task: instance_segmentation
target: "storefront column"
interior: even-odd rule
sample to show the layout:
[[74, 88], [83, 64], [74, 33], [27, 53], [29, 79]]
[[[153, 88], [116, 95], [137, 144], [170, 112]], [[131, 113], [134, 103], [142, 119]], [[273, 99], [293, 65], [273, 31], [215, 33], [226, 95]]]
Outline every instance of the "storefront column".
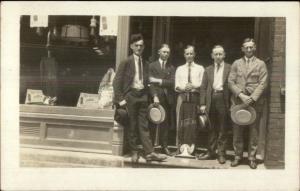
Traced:
[[119, 16], [118, 23], [118, 32], [117, 41], [116, 60], [116, 69], [122, 60], [123, 60], [128, 57], [129, 43], [130, 24], [130, 17], [128, 16]]

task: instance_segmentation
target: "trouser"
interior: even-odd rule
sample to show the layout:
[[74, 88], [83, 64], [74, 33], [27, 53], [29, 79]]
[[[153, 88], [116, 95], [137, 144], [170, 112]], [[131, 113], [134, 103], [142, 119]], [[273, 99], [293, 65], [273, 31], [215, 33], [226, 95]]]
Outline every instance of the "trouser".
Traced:
[[218, 150], [217, 154], [219, 155], [223, 155], [223, 157], [226, 153], [226, 149], [227, 133], [227, 121], [228, 119], [227, 110], [224, 102], [223, 93], [213, 93], [211, 103], [209, 115], [210, 120], [212, 128], [209, 132], [209, 137], [208, 144], [209, 142], [208, 150], [210, 153], [214, 153], [216, 149]]
[[160, 102], [161, 106], [165, 109], [166, 115], [165, 120], [160, 124], [159, 125], [159, 142], [162, 147], [165, 148], [168, 146], [168, 137], [170, 126], [170, 120], [171, 110], [169, 109], [170, 107], [166, 99], [166, 97], [162, 97], [160, 100]]
[[[259, 124], [261, 115], [262, 114], [257, 112], [256, 118], [255, 122], [251, 125], [248, 126], [249, 130], [249, 135], [248, 154], [248, 159], [251, 160], [255, 160], [258, 146], [258, 142]], [[233, 145], [235, 153], [235, 158], [237, 159], [241, 159], [243, 155], [244, 142], [243, 139], [243, 132], [245, 128], [248, 128], [246, 126], [242, 126], [235, 124], [233, 126]]]
[[179, 146], [183, 144], [186, 144], [191, 145], [196, 143], [196, 139], [198, 131], [197, 130], [197, 107], [199, 100], [199, 94], [197, 93], [190, 93], [187, 99], [186, 95], [188, 94], [184, 94], [183, 101], [180, 107], [179, 112], [179, 122], [178, 135], [177, 133], [178, 138], [178, 142]]
[[149, 153], [153, 152], [153, 146], [151, 141], [150, 136], [148, 125], [147, 115], [148, 101], [148, 97], [146, 93], [142, 93], [137, 91], [138, 90], [132, 90], [126, 95], [127, 106], [129, 117], [129, 124], [127, 136], [128, 144], [131, 151], [136, 151], [138, 150], [137, 145], [137, 140], [139, 136], [141, 143], [142, 143], [145, 154], [149, 154]]

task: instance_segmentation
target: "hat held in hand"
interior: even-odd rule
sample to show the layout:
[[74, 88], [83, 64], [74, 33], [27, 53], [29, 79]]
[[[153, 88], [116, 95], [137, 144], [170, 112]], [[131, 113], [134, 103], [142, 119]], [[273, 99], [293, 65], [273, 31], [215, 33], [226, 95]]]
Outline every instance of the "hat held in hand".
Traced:
[[116, 109], [114, 118], [115, 120], [116, 121], [123, 126], [124, 126], [129, 123], [129, 117], [128, 112], [126, 107], [120, 107]]
[[166, 114], [165, 110], [160, 104], [156, 104], [152, 103], [148, 108], [148, 117], [151, 122], [155, 124], [159, 124], [163, 122], [165, 120]]
[[244, 104], [240, 104], [238, 105], [234, 105], [231, 109], [231, 118], [234, 123], [238, 125], [250, 125], [254, 123], [256, 118], [256, 112], [254, 108], [250, 106], [248, 106]]

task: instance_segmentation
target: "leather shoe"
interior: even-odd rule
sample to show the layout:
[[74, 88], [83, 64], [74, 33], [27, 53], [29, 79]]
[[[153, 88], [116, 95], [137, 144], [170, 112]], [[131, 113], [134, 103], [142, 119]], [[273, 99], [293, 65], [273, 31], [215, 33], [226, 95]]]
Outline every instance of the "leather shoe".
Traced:
[[145, 156], [146, 161], [164, 161], [167, 157], [153, 152]]
[[133, 163], [138, 163], [139, 157], [139, 155], [137, 151], [133, 151], [131, 157], [132, 164]]
[[256, 164], [255, 160], [250, 160], [249, 163], [250, 168], [252, 169], [256, 169], [257, 167], [257, 162]]
[[231, 163], [231, 167], [235, 167], [239, 165], [241, 161], [239, 160], [241, 159], [234, 159]]
[[163, 147], [163, 150], [162, 148], [163, 153], [169, 156], [171, 156], [172, 155], [170, 151], [167, 147]]
[[221, 164], [223, 164], [227, 161], [226, 160], [225, 156], [221, 155], [220, 155], [217, 160], [219, 160], [217, 161]]

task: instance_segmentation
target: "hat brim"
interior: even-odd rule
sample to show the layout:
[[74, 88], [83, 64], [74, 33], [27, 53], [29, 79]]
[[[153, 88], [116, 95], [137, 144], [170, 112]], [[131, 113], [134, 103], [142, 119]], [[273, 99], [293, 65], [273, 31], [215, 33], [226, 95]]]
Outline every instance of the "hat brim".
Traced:
[[117, 108], [119, 109], [116, 109], [114, 117], [114, 120], [123, 126], [126, 126], [124, 125], [128, 124], [129, 120], [129, 116], [128, 113], [127, 108], [125, 109], [121, 108]]
[[[256, 119], [256, 112], [254, 108], [250, 106], [247, 106], [243, 104], [239, 104], [232, 107], [231, 112], [231, 118], [234, 123], [238, 125], [250, 125], [254, 123]], [[246, 120], [239, 119], [238, 114], [238, 112], [242, 112], [240, 111], [246, 112], [251, 114], [250, 119], [245, 121]]]
[[[149, 105], [148, 110], [148, 117], [149, 121], [153, 123], [158, 125], [159, 124], [160, 124], [165, 120], [166, 114], [165, 110], [160, 104], [156, 106], [155, 105], [154, 103], [153, 103]], [[159, 109], [157, 110], [161, 113], [160, 117], [161, 116], [159, 120], [155, 120], [153, 117], [152, 115], [151, 117], [151, 110], [154, 108]]]

